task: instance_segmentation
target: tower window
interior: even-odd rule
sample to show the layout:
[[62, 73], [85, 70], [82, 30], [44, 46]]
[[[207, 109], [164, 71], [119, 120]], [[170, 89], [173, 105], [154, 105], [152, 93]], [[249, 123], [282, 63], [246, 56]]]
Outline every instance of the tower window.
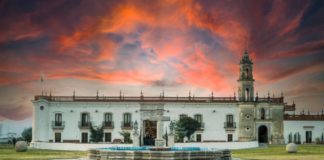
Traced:
[[249, 88], [246, 88], [246, 94], [245, 92], [246, 97], [245, 95], [247, 101], [251, 100], [250, 99], [250, 97], [249, 94], [250, 96]]
[[263, 108], [262, 107], [260, 113], [261, 111], [261, 119], [264, 120], [265, 118], [265, 109]]
[[246, 78], [249, 78], [249, 70], [250, 69], [246, 68], [246, 74], [245, 72]]

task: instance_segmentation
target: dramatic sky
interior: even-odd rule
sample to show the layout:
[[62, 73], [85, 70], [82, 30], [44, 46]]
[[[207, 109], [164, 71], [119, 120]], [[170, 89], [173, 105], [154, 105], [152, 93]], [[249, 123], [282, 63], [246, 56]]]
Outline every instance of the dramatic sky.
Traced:
[[40, 74], [45, 74], [44, 90], [48, 93], [51, 89], [52, 95], [72, 95], [74, 89], [77, 95], [86, 95], [95, 96], [98, 89], [100, 95], [117, 96], [120, 90], [127, 96], [138, 96], [143, 89], [144, 95], [157, 96], [164, 90], [166, 96], [188, 96], [189, 91], [196, 96], [209, 96], [213, 90], [215, 96], [232, 96], [237, 93], [238, 63], [245, 49], [247, 49], [254, 62], [255, 90], [262, 97], [268, 94], [279, 96], [283, 91], [287, 103], [295, 102], [299, 112], [304, 108], [313, 112], [321, 111], [324, 105], [324, 1], [306, 0], [273, 0], [269, 1], [261, 0], [250, 1], [230, 0], [218, 1], [212, 0], [196, 1], [186, 0], [178, 1], [170, 0], [156, 1], [92, 0], [83, 1], [75, 0], [36, 1], [14, 0], [0, 0], [0, 121], [26, 122], [31, 125], [32, 107], [31, 101], [34, 95], [41, 93]]

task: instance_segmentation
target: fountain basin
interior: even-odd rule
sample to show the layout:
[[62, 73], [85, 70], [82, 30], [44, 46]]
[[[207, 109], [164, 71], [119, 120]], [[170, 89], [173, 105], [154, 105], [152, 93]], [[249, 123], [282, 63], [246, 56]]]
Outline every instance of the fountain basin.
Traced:
[[171, 147], [167, 149], [161, 150], [150, 150], [156, 147], [112, 147], [110, 148], [103, 148], [93, 149], [89, 150], [89, 154], [88, 155], [89, 159], [104, 160], [162, 160], [160, 159], [169, 160], [231, 160], [231, 155], [230, 150], [222, 150], [210, 149], [195, 147]]

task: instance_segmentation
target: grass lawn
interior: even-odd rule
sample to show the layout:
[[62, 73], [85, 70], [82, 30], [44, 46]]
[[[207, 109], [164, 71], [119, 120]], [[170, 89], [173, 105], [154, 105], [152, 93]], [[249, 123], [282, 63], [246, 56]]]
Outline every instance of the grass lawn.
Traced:
[[23, 160], [27, 159], [32, 160], [46, 160], [60, 158], [78, 158], [85, 157], [87, 156], [87, 152], [79, 151], [67, 151], [49, 150], [31, 149], [26, 152], [16, 152], [13, 146], [11, 145], [5, 145], [1, 144], [0, 147], [0, 160]]
[[324, 145], [310, 145], [312, 144], [306, 145], [307, 144], [303, 145], [298, 145], [298, 152], [296, 153], [287, 153], [285, 150], [285, 145], [271, 145], [267, 148], [243, 149], [239, 150], [232, 150], [232, 157], [251, 160], [303, 160], [324, 160]]
[[[304, 160], [324, 160], [324, 145], [298, 145], [298, 153], [290, 153], [290, 154], [285, 151], [285, 145], [271, 145], [267, 148], [242, 149], [240, 150], [232, 150], [232, 157], [239, 158], [246, 160]], [[0, 145], [0, 160], [24, 160], [22, 159], [39, 160], [59, 159], [66, 158], [79, 158], [87, 156], [87, 152], [81, 151], [67, 151], [49, 150], [31, 149], [26, 152], [15, 152], [13, 145]]]

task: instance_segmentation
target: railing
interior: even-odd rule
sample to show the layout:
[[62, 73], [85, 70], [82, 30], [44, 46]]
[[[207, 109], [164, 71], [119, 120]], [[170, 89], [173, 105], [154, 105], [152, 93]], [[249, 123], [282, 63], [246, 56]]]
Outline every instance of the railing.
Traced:
[[296, 110], [294, 102], [292, 105], [287, 105], [287, 103], [284, 107], [284, 111], [295, 111]]
[[121, 124], [121, 128], [124, 129], [132, 129], [133, 127], [133, 122], [132, 121], [128, 122], [122, 121]]
[[[52, 96], [47, 96], [37, 95], [36, 97], [35, 95], [35, 100], [46, 99], [44, 100], [51, 101], [69, 102], [74, 101], [84, 101], [89, 102], [93, 101], [98, 102], [98, 101], [109, 102], [119, 102], [123, 101], [128, 102], [187, 102], [198, 103], [196, 102], [202, 103], [223, 102], [228, 102], [230, 103], [235, 102], [239, 102], [239, 101], [236, 96], [232, 97], [146, 97], [142, 96], [138, 97], [131, 97], [105, 96]], [[284, 99], [283, 97], [275, 98], [271, 98], [269, 97], [265, 98], [255, 97], [253, 101], [244, 101], [247, 102], [258, 102], [279, 103], [284, 103]]]
[[277, 103], [284, 103], [284, 98], [283, 97], [275, 98], [268, 97], [264, 98], [256, 97], [255, 100], [255, 102], [262, 102]]
[[236, 122], [224, 122], [224, 128], [227, 129], [235, 129], [236, 127]]
[[102, 122], [102, 125], [104, 129], [113, 129], [114, 127], [114, 122], [112, 121], [106, 121]]
[[89, 122], [85, 122], [79, 121], [78, 125], [80, 129], [89, 129], [91, 126], [91, 122], [87, 121]]
[[324, 121], [324, 114], [318, 115], [308, 115], [304, 114], [298, 115], [293, 115], [285, 114], [284, 116], [284, 120], [311, 120]]
[[197, 130], [204, 130], [205, 126], [204, 122], [200, 122], [200, 128]]
[[65, 121], [52, 121], [52, 129], [64, 129], [65, 125]]

